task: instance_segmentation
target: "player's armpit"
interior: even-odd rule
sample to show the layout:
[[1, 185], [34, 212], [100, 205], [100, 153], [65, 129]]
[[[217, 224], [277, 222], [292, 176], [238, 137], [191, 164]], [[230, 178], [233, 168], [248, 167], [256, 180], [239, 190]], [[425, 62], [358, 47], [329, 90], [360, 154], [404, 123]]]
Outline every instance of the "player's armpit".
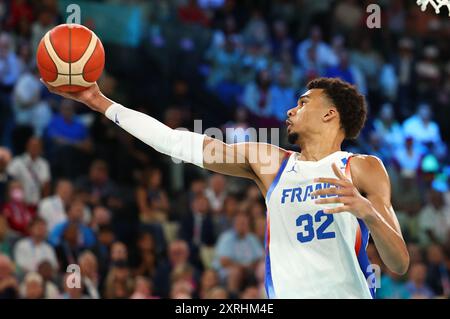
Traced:
[[283, 159], [286, 154], [285, 150], [271, 144], [251, 142], [246, 143], [226, 144], [219, 140], [208, 137], [204, 138], [203, 159], [203, 167], [216, 172], [228, 175], [247, 178], [254, 180], [264, 194], [272, 182], [276, 175]]
[[385, 264], [393, 271], [399, 273], [405, 273], [409, 265], [409, 256], [406, 245], [403, 239], [399, 223], [391, 203], [391, 187], [388, 174], [382, 162], [377, 157], [364, 155], [358, 155], [351, 158], [350, 169], [353, 183], [361, 194], [365, 194], [366, 198], [370, 201], [374, 209], [375, 213], [372, 218], [365, 221], [371, 233], [380, 256]]

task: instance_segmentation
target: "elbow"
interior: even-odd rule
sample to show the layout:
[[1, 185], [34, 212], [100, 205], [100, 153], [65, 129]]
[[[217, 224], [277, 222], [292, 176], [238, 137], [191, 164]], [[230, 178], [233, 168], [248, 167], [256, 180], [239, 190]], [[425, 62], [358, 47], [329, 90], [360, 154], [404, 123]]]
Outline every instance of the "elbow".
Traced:
[[409, 268], [410, 262], [410, 258], [408, 252], [406, 252], [395, 266], [391, 267], [390, 268], [391, 271], [399, 275], [403, 275], [406, 274]]

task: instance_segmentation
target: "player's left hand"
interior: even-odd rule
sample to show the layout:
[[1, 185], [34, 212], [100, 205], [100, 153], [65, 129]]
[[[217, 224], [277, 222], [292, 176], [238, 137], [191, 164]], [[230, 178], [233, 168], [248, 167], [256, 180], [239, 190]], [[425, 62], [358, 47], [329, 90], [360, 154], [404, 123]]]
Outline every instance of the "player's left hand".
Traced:
[[335, 163], [333, 163], [332, 168], [337, 178], [320, 178], [314, 179], [314, 182], [321, 183], [329, 183], [335, 187], [326, 188], [312, 192], [310, 196], [331, 195], [337, 195], [336, 197], [326, 198], [320, 198], [315, 200], [315, 204], [342, 204], [342, 205], [334, 208], [324, 209], [324, 213], [332, 213], [330, 214], [345, 212], [350, 212], [359, 218], [364, 219], [373, 213], [373, 207], [370, 201], [361, 195], [357, 188], [353, 185], [352, 181], [345, 176], [339, 169]]

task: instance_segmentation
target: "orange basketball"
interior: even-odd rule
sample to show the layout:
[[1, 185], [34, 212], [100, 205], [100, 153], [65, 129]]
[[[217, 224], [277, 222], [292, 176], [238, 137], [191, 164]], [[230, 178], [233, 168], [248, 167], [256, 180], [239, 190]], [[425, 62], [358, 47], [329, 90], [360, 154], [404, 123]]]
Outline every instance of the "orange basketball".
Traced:
[[42, 79], [52, 86], [66, 92], [75, 92], [84, 90], [94, 84], [100, 76], [104, 67], [105, 57], [103, 45], [96, 35], [90, 30], [82, 25], [74, 24], [63, 24], [57, 26], [45, 34], [39, 44], [37, 51], [37, 65]]

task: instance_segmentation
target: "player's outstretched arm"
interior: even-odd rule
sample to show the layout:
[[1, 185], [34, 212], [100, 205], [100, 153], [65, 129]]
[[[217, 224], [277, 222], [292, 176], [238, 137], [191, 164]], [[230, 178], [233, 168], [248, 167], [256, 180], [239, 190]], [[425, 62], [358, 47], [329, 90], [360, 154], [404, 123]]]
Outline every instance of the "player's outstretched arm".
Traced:
[[215, 139], [197, 133], [172, 129], [150, 116], [125, 107], [109, 99], [102, 94], [96, 84], [84, 91], [73, 93], [61, 92], [43, 82], [51, 92], [82, 103], [86, 105], [93, 110], [102, 113], [132, 135], [162, 153], [173, 157], [222, 174], [248, 178], [254, 180], [264, 194], [275, 177], [286, 152], [276, 146], [263, 143], [242, 143], [229, 145]]

